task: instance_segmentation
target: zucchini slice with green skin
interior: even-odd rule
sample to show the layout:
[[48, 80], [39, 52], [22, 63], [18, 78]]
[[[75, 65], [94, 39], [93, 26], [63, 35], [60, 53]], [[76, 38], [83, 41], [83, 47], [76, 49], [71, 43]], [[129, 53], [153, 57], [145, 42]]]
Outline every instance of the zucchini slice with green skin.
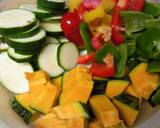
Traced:
[[64, 43], [60, 45], [58, 49], [58, 54], [57, 59], [58, 57], [58, 63], [62, 68], [66, 70], [70, 70], [76, 66], [78, 57], [79, 57], [79, 53], [78, 49], [74, 43]]
[[6, 89], [12, 92], [17, 94], [21, 93], [25, 93], [29, 91], [29, 87], [27, 79], [25, 77], [24, 72], [33, 72], [33, 66], [32, 68], [31, 64], [27, 63], [17, 63], [8, 57], [7, 52], [4, 52], [0, 53], [0, 65], [1, 63], [0, 70], [0, 80], [2, 84], [3, 84]]
[[38, 60], [39, 67], [43, 70], [48, 73], [50, 77], [57, 77], [64, 73], [64, 69], [59, 66], [58, 63], [57, 57], [59, 44], [55, 44], [51, 43], [53, 44], [47, 44], [42, 50], [39, 55]]
[[0, 52], [3, 51], [7, 50], [9, 46], [5, 43], [1, 43], [0, 41]]
[[58, 38], [61, 43], [63, 43], [69, 42], [69, 41], [65, 36], [61, 36], [59, 37]]
[[7, 52], [9, 57], [13, 60], [20, 63], [20, 62], [24, 62], [31, 61], [33, 58], [33, 54], [25, 55], [20, 54], [15, 52], [15, 49], [14, 49], [10, 47], [11, 48], [8, 48]]
[[39, 32], [40, 29], [39, 24], [40, 26], [40, 21], [37, 21], [36, 25], [32, 28], [31, 29], [21, 33], [17, 33], [12, 35], [10, 35], [7, 37], [14, 38], [24, 38], [32, 36]]
[[11, 38], [7, 38], [6, 41], [10, 47], [12, 47], [16, 49], [26, 50], [35, 49], [41, 45], [42, 43], [46, 43], [45, 42], [46, 33], [42, 28], [38, 33], [30, 37], [26, 38], [16, 38], [18, 39]]
[[60, 21], [56, 21], [52, 22], [51, 21], [47, 21], [45, 22], [41, 22], [41, 26], [47, 33], [47, 35], [52, 36], [60, 36], [64, 35], [60, 25]]
[[61, 21], [62, 17], [62, 15], [57, 15], [59, 16], [54, 16], [47, 18], [42, 19], [42, 21]]
[[38, 5], [43, 6], [47, 8], [56, 9], [64, 8], [65, 6], [65, 0], [38, 0], [37, 3], [38, 1]]
[[36, 18], [35, 14], [29, 11], [20, 9], [9, 9], [11, 10], [7, 10], [0, 12], [0, 34], [3, 35], [9, 35], [21, 32], [24, 32], [34, 27], [32, 26], [35, 26], [36, 22]]
[[35, 13], [38, 18], [42, 19], [43, 18], [47, 18], [52, 16], [53, 14], [49, 11], [42, 9], [38, 8], [36, 4], [22, 4], [19, 6], [20, 9], [24, 9], [32, 12]]
[[57, 38], [53, 37], [48, 37], [50, 36], [46, 37], [46, 43], [50, 43], [59, 44], [60, 42]]
[[33, 113], [27, 109], [22, 106], [16, 99], [15, 97], [13, 98], [12, 98], [11, 102], [11, 106], [14, 111], [23, 118], [23, 119], [27, 124], [31, 121]]

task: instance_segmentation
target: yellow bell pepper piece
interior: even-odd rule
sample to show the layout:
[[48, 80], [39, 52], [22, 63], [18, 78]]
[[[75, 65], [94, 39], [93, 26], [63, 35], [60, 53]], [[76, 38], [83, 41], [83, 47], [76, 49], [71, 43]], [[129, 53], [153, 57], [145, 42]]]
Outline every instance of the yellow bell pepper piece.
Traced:
[[105, 11], [107, 12], [112, 10], [115, 6], [115, 2], [112, 0], [102, 0], [102, 4], [104, 8]]
[[105, 12], [103, 7], [101, 3], [97, 8], [90, 11], [89, 12], [85, 12], [83, 16], [84, 21], [88, 23], [90, 23], [90, 22], [95, 20], [96, 19], [100, 18], [100, 19], [104, 17], [105, 16]]
[[83, 0], [69, 0], [69, 10], [70, 12], [74, 12], [75, 9], [77, 9], [82, 1]]

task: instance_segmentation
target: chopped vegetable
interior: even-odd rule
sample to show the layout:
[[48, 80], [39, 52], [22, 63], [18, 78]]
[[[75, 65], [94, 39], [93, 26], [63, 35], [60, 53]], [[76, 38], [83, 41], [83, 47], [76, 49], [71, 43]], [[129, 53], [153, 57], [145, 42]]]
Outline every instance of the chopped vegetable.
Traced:
[[113, 55], [109, 54], [104, 59], [106, 63], [101, 63], [103, 64], [94, 62], [93, 63], [91, 67], [90, 71], [92, 75], [93, 76], [106, 78], [109, 77], [114, 77], [115, 73], [115, 68]]
[[153, 74], [146, 72], [148, 65], [147, 63], [142, 63], [138, 65], [137, 65], [129, 74], [131, 81], [135, 89], [139, 96], [144, 97], [142, 98], [148, 99], [155, 89], [157, 88], [158, 84], [159, 78], [158, 74], [154, 73], [156, 74]]
[[120, 122], [118, 112], [116, 108], [112, 103], [107, 97], [108, 96], [102, 95], [94, 95], [96, 96], [92, 96], [90, 99], [90, 101], [89, 101], [93, 111], [95, 115], [98, 120], [103, 126], [104, 127], [108, 127], [113, 126], [119, 123]]
[[79, 57], [77, 63], [80, 64], [85, 64], [93, 61], [94, 59], [94, 53], [92, 52], [88, 55], [83, 55]]
[[129, 83], [129, 81], [123, 80], [109, 80], [107, 84], [105, 94], [111, 98], [113, 98], [117, 96], [122, 94], [127, 87]]
[[72, 103], [65, 105], [57, 106], [52, 109], [51, 112], [56, 114], [56, 116], [60, 119], [70, 119], [82, 117], [87, 118], [89, 118], [89, 116], [82, 104], [79, 102], [72, 102]]

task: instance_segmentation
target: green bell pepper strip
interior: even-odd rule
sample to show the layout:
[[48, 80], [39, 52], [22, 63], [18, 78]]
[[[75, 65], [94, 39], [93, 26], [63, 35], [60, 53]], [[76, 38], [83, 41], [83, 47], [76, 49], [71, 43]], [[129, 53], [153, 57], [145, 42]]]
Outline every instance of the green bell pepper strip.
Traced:
[[118, 49], [121, 57], [120, 61], [116, 64], [116, 72], [115, 77], [120, 78], [125, 76], [126, 72], [126, 66], [128, 54], [127, 45], [126, 44], [122, 44], [118, 46]]
[[95, 61], [101, 63], [105, 62], [103, 61], [107, 54], [110, 53], [113, 55], [117, 63], [120, 59], [121, 58], [119, 53], [115, 46], [110, 44], [106, 43], [100, 50], [95, 53], [94, 58]]
[[93, 51], [93, 49], [91, 43], [91, 37], [89, 33], [89, 29], [87, 24], [83, 22], [84, 23], [81, 23], [79, 27], [80, 27], [80, 33], [82, 38], [84, 42], [84, 45], [86, 49], [88, 54]]

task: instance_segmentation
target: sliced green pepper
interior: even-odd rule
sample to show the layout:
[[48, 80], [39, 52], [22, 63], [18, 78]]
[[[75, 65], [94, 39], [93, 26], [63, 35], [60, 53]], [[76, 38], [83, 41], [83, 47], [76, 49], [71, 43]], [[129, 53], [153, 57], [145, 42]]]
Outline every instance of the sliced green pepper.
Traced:
[[133, 33], [142, 31], [143, 30], [146, 28], [145, 22], [147, 19], [151, 19], [153, 18], [152, 16], [141, 12], [131, 11], [121, 11], [120, 14], [124, 22], [126, 33], [128, 36], [131, 36]]
[[127, 45], [126, 44], [122, 44], [118, 46], [118, 49], [121, 57], [120, 61], [116, 64], [116, 73], [115, 77], [120, 78], [125, 76], [126, 72], [126, 66], [128, 54]]
[[117, 63], [120, 59], [121, 58], [119, 53], [115, 46], [114, 46], [110, 44], [106, 43], [99, 51], [95, 53], [94, 58], [95, 61], [101, 63], [103, 63], [103, 61], [107, 54], [110, 53], [113, 55]]
[[160, 73], [160, 61], [153, 61], [149, 63], [148, 66], [147, 71], [151, 73]]
[[84, 42], [84, 44], [87, 50], [88, 54], [93, 51], [93, 49], [91, 43], [91, 37], [89, 33], [89, 29], [87, 24], [85, 23], [81, 23], [80, 26], [80, 33], [82, 38]]

